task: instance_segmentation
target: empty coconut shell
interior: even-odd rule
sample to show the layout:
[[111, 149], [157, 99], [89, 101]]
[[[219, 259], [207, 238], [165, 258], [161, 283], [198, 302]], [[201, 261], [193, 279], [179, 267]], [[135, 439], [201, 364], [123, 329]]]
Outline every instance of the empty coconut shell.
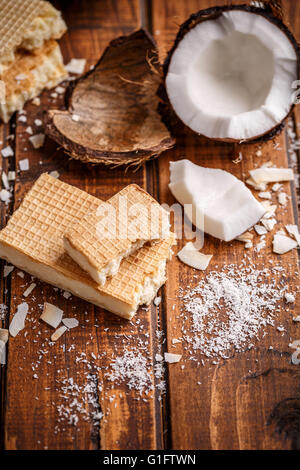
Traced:
[[143, 30], [139, 30], [128, 36], [124, 36], [116, 39], [111, 42], [94, 68], [85, 75], [70, 85], [67, 101], [67, 111], [55, 110], [48, 110], [45, 119], [46, 133], [63, 147], [69, 155], [84, 162], [101, 163], [113, 165], [137, 165], [150, 158], [158, 155], [165, 150], [171, 148], [175, 142], [162, 122], [160, 116], [157, 111], [159, 100], [156, 93], [161, 79], [159, 65], [153, 63], [157, 56], [156, 47], [151, 37]]

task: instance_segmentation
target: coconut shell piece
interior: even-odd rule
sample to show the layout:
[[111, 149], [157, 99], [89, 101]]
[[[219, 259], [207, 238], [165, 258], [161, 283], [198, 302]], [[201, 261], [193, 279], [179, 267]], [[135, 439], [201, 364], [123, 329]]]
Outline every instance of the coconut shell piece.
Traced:
[[[287, 36], [294, 48], [298, 59], [297, 72], [297, 78], [300, 79], [300, 48], [294, 36], [283, 21], [283, 10], [281, 0], [262, 0], [263, 7], [259, 7], [245, 4], [237, 5], [227, 4], [229, 5], [211, 7], [192, 14], [185, 22], [180, 25], [178, 32], [172, 47], [169, 51], [163, 65], [163, 73], [164, 79], [158, 91], [161, 101], [160, 106], [160, 110], [163, 120], [171, 131], [176, 132], [177, 125], [184, 125], [174, 111], [170, 102], [166, 91], [165, 82], [172, 56], [177, 47], [186, 34], [192, 30], [198, 24], [208, 20], [213, 20], [218, 18], [224, 12], [232, 10], [240, 10], [260, 15], [275, 25]], [[282, 132], [287, 119], [291, 114], [295, 106], [292, 103], [289, 111], [282, 121], [277, 124], [267, 132], [249, 139], [240, 140], [236, 140], [228, 138], [210, 138], [211, 140], [232, 143], [247, 143], [251, 144], [264, 142], [273, 139]]]
[[115, 165], [138, 165], [172, 147], [175, 142], [162, 121], [157, 111], [159, 99], [156, 93], [161, 79], [160, 68], [155, 62], [157, 57], [155, 44], [152, 39], [145, 31], [141, 29], [128, 36], [119, 37], [111, 42], [94, 68], [85, 75], [70, 85], [66, 103], [67, 111], [57, 110], [49, 110], [45, 117], [45, 123], [46, 133], [64, 148], [71, 157], [87, 162]]

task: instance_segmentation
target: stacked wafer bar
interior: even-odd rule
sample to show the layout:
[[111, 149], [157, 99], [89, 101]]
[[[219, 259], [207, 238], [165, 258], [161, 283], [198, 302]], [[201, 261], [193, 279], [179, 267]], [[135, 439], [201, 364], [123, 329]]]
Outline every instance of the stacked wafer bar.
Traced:
[[60, 14], [49, 2], [38, 0], [0, 0], [0, 78], [1, 82], [0, 93], [0, 119], [7, 123], [14, 111], [22, 109], [26, 101], [38, 95], [44, 88], [52, 88], [67, 77], [67, 73], [63, 65], [63, 60], [59, 45], [55, 40], [60, 38], [66, 30], [66, 26]]
[[25, 197], [21, 205], [15, 212], [4, 229], [0, 233], [0, 256], [20, 268], [41, 279], [108, 310], [124, 318], [131, 319], [141, 304], [149, 304], [165, 280], [166, 263], [172, 252], [172, 246], [175, 242], [174, 233], [166, 232], [164, 238], [157, 240], [153, 243], [146, 243], [136, 251], [122, 259], [117, 273], [106, 280], [105, 285], [101, 286], [69, 256], [64, 247], [64, 238], [70, 227], [77, 227], [87, 214], [95, 214], [102, 201], [77, 188], [62, 182], [46, 174], [42, 174]]
[[88, 214], [78, 223], [71, 225], [66, 232], [64, 238], [65, 249], [82, 268], [87, 271], [98, 284], [104, 285], [107, 278], [116, 274], [122, 260], [134, 252], [148, 242], [156, 242], [168, 236], [170, 232], [169, 213], [139, 186], [133, 184], [126, 187], [110, 199], [108, 203], [103, 203], [99, 205], [97, 212]]

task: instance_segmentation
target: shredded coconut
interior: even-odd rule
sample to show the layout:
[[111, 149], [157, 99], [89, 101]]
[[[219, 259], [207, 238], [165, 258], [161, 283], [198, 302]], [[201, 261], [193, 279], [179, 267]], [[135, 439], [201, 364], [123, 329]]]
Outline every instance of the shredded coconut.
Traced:
[[149, 364], [146, 357], [143, 356], [141, 352], [131, 351], [125, 351], [123, 356], [117, 356], [110, 365], [112, 370], [105, 374], [108, 380], [115, 382], [118, 384], [125, 381], [129, 389], [135, 389], [141, 394], [150, 392], [153, 388]]
[[188, 292], [182, 292], [183, 315], [187, 322], [186, 314], [190, 314], [191, 318], [190, 334], [186, 332], [187, 328], [183, 327], [185, 333], [184, 338], [194, 350], [200, 350], [202, 354], [209, 358], [214, 357], [228, 358], [233, 350], [240, 351], [250, 347], [255, 339], [259, 339], [261, 331], [268, 325], [273, 325], [278, 301], [282, 300], [283, 294], [287, 287], [281, 288], [276, 286], [275, 276], [276, 268], [259, 270], [249, 262], [248, 266], [227, 265], [220, 272], [213, 271]]

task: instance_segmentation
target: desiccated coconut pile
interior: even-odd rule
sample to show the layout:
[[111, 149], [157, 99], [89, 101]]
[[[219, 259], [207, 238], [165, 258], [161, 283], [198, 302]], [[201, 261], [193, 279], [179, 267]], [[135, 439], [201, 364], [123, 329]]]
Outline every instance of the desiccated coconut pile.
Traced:
[[[280, 302], [284, 300], [284, 296], [288, 289], [288, 285], [284, 285], [286, 280], [281, 267], [277, 266], [260, 270], [255, 268], [250, 260], [239, 266], [230, 264], [219, 271], [212, 271], [194, 287], [187, 292], [181, 292], [184, 321], [183, 332], [183, 338], [188, 344], [188, 349], [199, 351], [207, 358], [229, 358], [234, 351], [241, 351], [253, 347], [256, 340], [263, 336], [265, 327], [269, 325], [274, 326], [276, 322], [276, 313], [280, 311]], [[281, 283], [276, 283], [276, 275], [280, 274]]]

